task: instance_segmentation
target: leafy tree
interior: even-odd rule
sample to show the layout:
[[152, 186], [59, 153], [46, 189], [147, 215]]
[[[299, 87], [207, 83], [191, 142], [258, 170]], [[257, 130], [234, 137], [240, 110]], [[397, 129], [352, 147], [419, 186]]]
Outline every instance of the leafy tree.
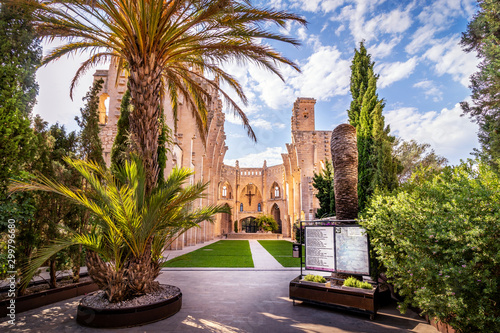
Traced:
[[104, 166], [105, 162], [103, 158], [103, 150], [101, 141], [99, 137], [100, 128], [99, 127], [99, 113], [98, 109], [99, 103], [99, 97], [98, 93], [101, 91], [104, 81], [101, 79], [94, 82], [92, 86], [83, 99], [86, 103], [84, 107], [80, 109], [81, 114], [81, 118], [75, 116], [75, 119], [80, 129], [78, 136], [79, 146], [79, 154], [82, 159], [91, 160], [95, 161], [99, 165]]
[[273, 217], [269, 215], [262, 215], [256, 218], [257, 226], [258, 226], [260, 230], [273, 232], [278, 230], [280, 228], [279, 227], [277, 223]]
[[366, 228], [379, 259], [386, 269], [386, 275], [404, 299], [400, 305], [404, 311], [409, 304], [418, 307], [425, 313], [449, 324], [459, 332], [500, 332], [500, 311], [498, 305], [500, 301], [500, 212], [500, 179], [487, 164], [469, 161], [453, 168], [446, 167], [439, 175], [429, 178], [416, 175], [398, 190], [388, 195], [375, 195], [360, 223]]
[[397, 163], [392, 154], [392, 147], [394, 138], [389, 135], [389, 126], [385, 127], [382, 112], [385, 104], [383, 100], [378, 97], [376, 90], [376, 84], [379, 76], [374, 73], [374, 62], [361, 41], [359, 51], [356, 48], [351, 67], [350, 91], [353, 99], [348, 112], [349, 123], [356, 128], [357, 134], [358, 156], [358, 194], [360, 211], [364, 208], [368, 199], [376, 190], [393, 190], [397, 185]]
[[[69, 41], [52, 51], [42, 62], [47, 63], [68, 54], [72, 54], [90, 49], [94, 51], [91, 58], [84, 62], [73, 80], [72, 87], [86, 70], [104, 60], [112, 59], [119, 73], [126, 68], [133, 109], [130, 115], [130, 135], [138, 154], [143, 158], [148, 175], [146, 187], [151, 192], [157, 182], [158, 168], [157, 154], [150, 154], [158, 149], [159, 115], [162, 96], [166, 93], [172, 102], [173, 118], [177, 119], [179, 95], [183, 96], [195, 119], [202, 139], [207, 135], [207, 105], [211, 104], [210, 89], [215, 90], [223, 96], [234, 113], [241, 118], [249, 136], [255, 140], [255, 135], [244, 112], [221, 88], [226, 85], [233, 89], [245, 104], [246, 98], [239, 83], [220, 66], [230, 61], [251, 61], [281, 76], [277, 64], [289, 65], [298, 70], [298, 66], [277, 52], [268, 43], [261, 43], [262, 39], [276, 40], [297, 45], [297, 41], [278, 32], [271, 32], [267, 30], [272, 23], [282, 27], [290, 21], [305, 24], [305, 20], [295, 15], [280, 11], [260, 9], [251, 5], [249, 1], [229, 0], [190, 0], [186, 1], [170, 0], [96, 0], [92, 1], [70, 1], [61, 6], [56, 2], [50, 3], [30, 2], [37, 10], [35, 24], [42, 37], [52, 38], [57, 35]], [[217, 80], [210, 80], [206, 76], [214, 76]]]
[[464, 112], [474, 118], [480, 129], [478, 135], [482, 150], [476, 153], [493, 165], [496, 170], [500, 173], [500, 166], [497, 161], [500, 156], [500, 44], [500, 5], [499, 1], [478, 0], [479, 10], [469, 24], [467, 30], [462, 37], [461, 44], [466, 52], [476, 51], [478, 55], [482, 60], [479, 66], [479, 71], [471, 75], [471, 83], [469, 87], [472, 91], [472, 103], [462, 102], [461, 105]]
[[430, 149], [431, 145], [426, 143], [420, 144], [414, 140], [406, 141], [399, 139], [395, 143], [395, 155], [400, 164], [400, 169], [398, 172], [398, 180], [400, 184], [407, 182], [417, 170], [424, 168], [428, 168], [428, 171], [434, 173], [438, 173], [443, 169], [447, 162], [447, 159], [436, 154], [434, 150]]
[[[79, 187], [81, 183], [80, 178], [73, 170], [68, 168], [62, 158], [75, 156], [77, 152], [78, 137], [75, 132], [67, 133], [64, 127], [57, 124], [53, 125], [49, 128], [47, 123], [38, 116], [35, 119], [35, 133], [37, 140], [37, 154], [30, 168], [31, 173], [42, 174], [48, 177], [59, 180], [68, 186]], [[47, 245], [54, 239], [61, 236], [59, 225], [74, 226], [79, 218], [80, 211], [77, 206], [65, 199], [49, 193], [34, 192], [35, 203], [34, 222], [33, 227], [36, 231], [38, 239], [35, 246], [27, 255], [26, 260], [30, 262], [33, 251]], [[48, 261], [50, 279], [49, 284], [51, 288], [56, 287], [56, 272], [68, 262], [67, 253], [62, 253], [57, 256], [50, 257]]]
[[5, 196], [9, 178], [17, 177], [25, 164], [30, 158], [32, 151], [30, 141], [31, 137], [30, 120], [31, 112], [36, 100], [38, 88], [35, 78], [36, 69], [41, 60], [41, 49], [39, 40], [35, 38], [35, 32], [31, 23], [31, 11], [25, 7], [3, 2], [0, 6], [0, 205], [7, 204]]
[[320, 207], [316, 213], [316, 217], [320, 218], [328, 216], [335, 216], [335, 207], [334, 184], [334, 172], [332, 163], [326, 160], [324, 169], [318, 174], [314, 173], [313, 180], [313, 187], [317, 189], [318, 193], [316, 195], [320, 203]]
[[41, 175], [34, 182], [26, 183], [18, 182], [12, 191], [33, 190], [42, 190], [63, 197], [88, 209], [96, 218], [92, 232], [71, 232], [40, 253], [33, 261], [28, 273], [23, 280], [23, 286], [27, 283], [38, 267], [60, 250], [76, 244], [82, 244], [86, 249], [86, 261], [89, 273], [100, 289], [104, 290], [110, 302], [117, 302], [150, 292], [158, 287], [155, 280], [160, 273], [163, 251], [182, 233], [204, 221], [211, 221], [216, 213], [227, 212], [225, 208], [213, 205], [192, 210], [189, 208], [192, 202], [202, 197], [209, 183], [198, 182], [193, 185], [185, 185], [193, 173], [187, 169], [174, 169], [167, 179], [150, 193], [146, 192], [147, 173], [139, 158], [133, 156], [131, 161], [126, 161], [124, 166], [115, 173], [92, 162], [66, 159], [64, 160], [85, 179], [91, 187], [83, 190], [73, 190], [62, 184]]

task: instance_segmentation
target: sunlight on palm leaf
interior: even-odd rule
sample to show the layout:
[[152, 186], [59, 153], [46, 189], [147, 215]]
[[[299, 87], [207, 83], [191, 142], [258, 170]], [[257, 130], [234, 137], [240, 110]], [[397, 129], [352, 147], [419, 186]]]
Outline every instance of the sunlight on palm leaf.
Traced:
[[[160, 184], [149, 193], [146, 192], [146, 172], [141, 160], [133, 155], [131, 162], [126, 162], [123, 168], [119, 168], [116, 175], [92, 162], [69, 159], [64, 160], [79, 172], [89, 185], [87, 190], [73, 189], [40, 175], [37, 180], [29, 183], [15, 181], [10, 188], [10, 192], [39, 190], [58, 194], [88, 209], [94, 216], [93, 232], [79, 233], [68, 229], [64, 230], [65, 238], [56, 241], [51, 245], [39, 251], [28, 267], [24, 267], [25, 272], [22, 284], [26, 285], [39, 267], [49, 258], [59, 251], [72, 245], [81, 244], [87, 249], [87, 267], [91, 276], [101, 289], [105, 290], [110, 301], [117, 301], [145, 293], [155, 287], [154, 279], [159, 275], [163, 251], [181, 234], [204, 221], [212, 221], [214, 214], [227, 211], [220, 206], [212, 205], [195, 209], [189, 209], [193, 201], [202, 197], [209, 184], [199, 182], [192, 185], [184, 185], [194, 173], [189, 170], [175, 168], [164, 182]], [[119, 279], [112, 278], [119, 275]]]
[[249, 137], [256, 142], [256, 137], [245, 114], [238, 104], [222, 87], [231, 88], [246, 106], [247, 99], [240, 84], [224, 70], [223, 66], [233, 63], [251, 63], [268, 70], [283, 78], [279, 70], [279, 65], [287, 65], [298, 71], [298, 66], [266, 44], [264, 40], [279, 41], [298, 46], [299, 42], [283, 33], [271, 31], [272, 27], [282, 28], [291, 23], [306, 24], [305, 20], [296, 15], [267, 8], [257, 8], [245, 0], [59, 0], [48, 2], [29, 0], [6, 0], [28, 3], [35, 9], [34, 25], [41, 37], [50, 40], [60, 38], [66, 42], [55, 49], [44, 58], [44, 65], [65, 55], [73, 55], [79, 52], [90, 51], [90, 58], [80, 66], [71, 84], [71, 91], [80, 77], [91, 68], [108, 59], [116, 66], [118, 73], [125, 72], [129, 77], [129, 87], [133, 109], [131, 116], [131, 137], [137, 144], [138, 153], [143, 159], [148, 175], [146, 187], [151, 190], [156, 182], [157, 156], [148, 152], [156, 151], [159, 129], [158, 118], [164, 93], [168, 95], [172, 105], [173, 119], [177, 121], [179, 94], [193, 112], [201, 140], [205, 141], [207, 132], [207, 111], [211, 104], [212, 91], [219, 92], [225, 101], [228, 110], [241, 119]]

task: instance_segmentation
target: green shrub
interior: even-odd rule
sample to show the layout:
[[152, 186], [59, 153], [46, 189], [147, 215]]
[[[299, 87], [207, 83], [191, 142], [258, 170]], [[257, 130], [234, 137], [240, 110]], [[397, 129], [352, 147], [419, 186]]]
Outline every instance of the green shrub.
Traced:
[[236, 219], [234, 222], [234, 232], [237, 233], [238, 233], [238, 222]]
[[359, 281], [359, 280], [351, 276], [345, 280], [344, 281], [343, 286], [350, 287], [366, 289], [372, 289], [372, 285], [370, 283], [366, 282]]
[[314, 281], [314, 279], [315, 275], [311, 274], [309, 274], [305, 276], [304, 279], [306, 281], [312, 281], [310, 282]]
[[263, 216], [259, 216], [256, 220], [257, 224], [261, 230], [265, 231], [269, 231], [273, 232], [278, 230], [279, 228], [278, 224], [277, 223], [273, 217], [268, 215], [261, 215]]
[[367, 229], [378, 258], [385, 267], [387, 276], [404, 299], [400, 306], [402, 312], [410, 305], [414, 305], [460, 332], [500, 332], [500, 241], [500, 179], [487, 165], [470, 161], [453, 168], [446, 168], [438, 175], [430, 179], [416, 175], [412, 182], [391, 195], [377, 195], [371, 202], [361, 223]]
[[343, 286], [350, 287], [357, 287], [357, 286], [360, 281], [353, 277], [348, 277], [350, 278], [345, 279], [343, 285]]
[[322, 276], [318, 275], [309, 274], [304, 277], [305, 282], [306, 281], [322, 283], [326, 283], [326, 279]]
[[364, 289], [368, 289], [370, 290], [374, 287], [369, 283], [364, 281], [362, 282], [360, 281], [358, 285], [360, 289], [361, 288]]

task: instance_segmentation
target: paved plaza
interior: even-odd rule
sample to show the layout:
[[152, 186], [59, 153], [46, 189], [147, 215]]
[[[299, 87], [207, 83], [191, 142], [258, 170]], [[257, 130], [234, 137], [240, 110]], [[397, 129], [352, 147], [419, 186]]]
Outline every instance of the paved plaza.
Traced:
[[[178, 286], [183, 292], [183, 303], [181, 311], [169, 318], [155, 323], [133, 328], [106, 330], [97, 330], [79, 326], [75, 320], [77, 306], [81, 296], [22, 313], [18, 314], [16, 326], [12, 327], [3, 319], [0, 323], [0, 332], [89, 332], [93, 331], [132, 332], [232, 332], [370, 332], [438, 332], [413, 312], [409, 312], [405, 315], [399, 314], [394, 303], [379, 309], [377, 317], [372, 322], [368, 316], [310, 305], [299, 302], [294, 306], [288, 295], [289, 282], [300, 274], [300, 268], [284, 268], [264, 250], [257, 241], [250, 241], [253, 256], [257, 268], [224, 269], [206, 268], [164, 268], [158, 280], [162, 283]], [[185, 253], [197, 248], [193, 247], [181, 251]], [[172, 253], [169, 258], [175, 257], [178, 253]]]

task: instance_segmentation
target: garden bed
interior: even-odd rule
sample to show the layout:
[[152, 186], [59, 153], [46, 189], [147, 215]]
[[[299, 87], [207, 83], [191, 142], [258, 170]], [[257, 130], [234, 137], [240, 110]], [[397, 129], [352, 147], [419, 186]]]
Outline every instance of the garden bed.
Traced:
[[[84, 281], [77, 283], [72, 283], [65, 286], [35, 292], [24, 296], [16, 297], [15, 300], [15, 312], [19, 313], [50, 304], [86, 294], [97, 290], [98, 288], [96, 284], [89, 278]], [[6, 317], [8, 313], [8, 307], [11, 299], [7, 298], [0, 302], [0, 317]], [[37, 287], [36, 288], [42, 287], [38, 285], [29, 288]]]
[[116, 328], [138, 326], [158, 321], [169, 317], [180, 311], [182, 304], [182, 293], [178, 287], [167, 285], [161, 285], [161, 289], [156, 292], [118, 303], [113, 304], [106, 301], [103, 296], [104, 292], [100, 291], [84, 297], [80, 302], [77, 313], [77, 321], [80, 325], [97, 328]]
[[339, 286], [333, 284], [329, 282], [325, 283], [318, 283], [306, 281], [301, 281], [301, 275], [290, 282], [289, 289], [289, 296], [293, 301], [298, 300], [314, 304], [357, 312], [370, 315], [370, 319], [374, 319], [377, 312], [377, 301], [376, 303], [377, 287], [370, 290], [358, 288]]

